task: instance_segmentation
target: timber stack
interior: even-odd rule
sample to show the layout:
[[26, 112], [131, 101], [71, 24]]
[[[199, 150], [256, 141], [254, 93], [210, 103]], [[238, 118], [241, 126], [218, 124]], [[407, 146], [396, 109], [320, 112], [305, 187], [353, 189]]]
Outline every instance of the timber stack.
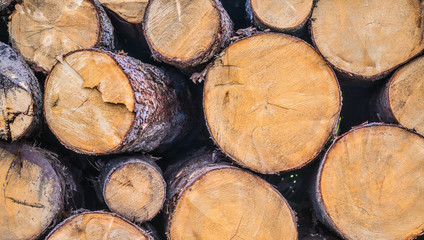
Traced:
[[424, 56], [424, 5], [423, 1], [263, 0], [0, 0], [0, 240], [31, 239], [95, 239], [195, 240], [210, 239], [278, 240], [315, 239], [414, 239], [424, 234], [424, 184]]

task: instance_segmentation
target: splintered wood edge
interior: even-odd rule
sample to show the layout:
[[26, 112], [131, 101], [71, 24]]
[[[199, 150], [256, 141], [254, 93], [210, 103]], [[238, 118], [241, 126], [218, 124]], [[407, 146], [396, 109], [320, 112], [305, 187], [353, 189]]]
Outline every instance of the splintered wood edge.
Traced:
[[[87, 220], [93, 219], [101, 221], [102, 220], [109, 220], [109, 228], [111, 228], [114, 222], [119, 222], [126, 229], [118, 228], [114, 230], [130, 230], [125, 233], [133, 232], [129, 239], [146, 240], [155, 240], [153, 236], [151, 236], [149, 232], [133, 223], [123, 218], [117, 214], [101, 211], [83, 211], [72, 216], [66, 219], [60, 223], [46, 236], [45, 240], [53, 240], [58, 237], [54, 236], [59, 234], [59, 239], [63, 240], [63, 238], [69, 234], [61, 234], [61, 231], [67, 230], [74, 231], [78, 231], [84, 233], [84, 237], [85, 237], [85, 229], [81, 229], [79, 222], [84, 221], [84, 217], [93, 217]], [[137, 238], [133, 236], [138, 234], [138, 233], [141, 235]], [[83, 240], [88, 238], [78, 238]], [[65, 238], [70, 240], [74, 238]], [[74, 224], [74, 227], [69, 225]], [[105, 233], [109, 235], [109, 232]], [[144, 238], [139, 238], [142, 236]], [[75, 223], [73, 222], [78, 221]]]
[[[338, 227], [330, 216], [325, 206], [324, 201], [321, 190], [321, 179], [323, 171], [324, 166], [326, 163], [327, 157], [329, 153], [337, 142], [351, 133], [361, 129], [368, 128], [376, 126], [387, 127], [391, 127], [400, 129], [420, 137], [424, 140], [424, 137], [420, 135], [413, 131], [396, 124], [378, 123], [371, 123], [369, 124], [361, 125], [353, 128], [347, 132], [339, 136], [334, 140], [325, 153], [320, 163], [315, 179], [313, 189], [314, 189], [311, 195], [313, 208], [316, 213], [319, 220], [326, 225], [334, 230], [336, 234], [345, 239], [353, 240], [354, 238], [349, 237], [347, 234]], [[408, 236], [404, 239], [410, 239], [418, 236], [422, 233], [418, 233], [412, 236]]]
[[[166, 197], [166, 184], [161, 170], [157, 164], [145, 158], [131, 157], [130, 159], [124, 160], [113, 167], [105, 176], [102, 186], [102, 194], [106, 203], [111, 210], [135, 222], [143, 222], [151, 220], [163, 207]], [[110, 191], [106, 190], [111, 187], [110, 184], [112, 176], [117, 173], [119, 176], [132, 177], [126, 172], [119, 172], [126, 168], [130, 167], [130, 165], [141, 165], [145, 167], [145, 170], [151, 172], [152, 175], [147, 184], [150, 184], [150, 189], [154, 187], [154, 183], [163, 185], [159, 187], [161, 191], [157, 192], [153, 191], [150, 195], [150, 201], [142, 205], [135, 205], [135, 201], [141, 200], [144, 196], [147, 190], [139, 188], [144, 186], [140, 186], [129, 179], [125, 183], [118, 182], [118, 184], [132, 189], [133, 195], [128, 198], [134, 198], [131, 203], [124, 199], [112, 201], [109, 199], [112, 197], [116, 198], [116, 194], [112, 193], [108, 198], [107, 194]], [[137, 173], [141, 171], [141, 169], [137, 169]], [[136, 180], [143, 180], [139, 178]]]
[[[48, 121], [50, 118], [47, 114], [53, 110], [45, 110], [50, 107], [46, 105], [50, 102], [46, 101], [48, 94], [52, 94], [48, 90], [48, 85], [50, 81], [52, 74], [57, 67], [61, 65], [68, 65], [68, 63], [65, 63], [67, 57], [76, 54], [83, 52], [92, 53], [96, 53], [101, 54], [107, 56], [110, 60], [114, 62], [116, 67], [121, 70], [120, 73], [124, 74], [132, 90], [133, 91], [133, 87], [130, 80], [131, 76], [128, 76], [120, 64], [110, 52], [91, 48], [93, 49], [82, 49], [73, 51], [58, 59], [63, 59], [56, 63], [53, 67], [51, 73], [47, 77], [45, 83], [45, 90], [43, 100], [44, 98], [44, 115], [47, 122], [49, 128], [54, 134], [61, 143], [66, 147], [76, 152], [84, 154], [94, 155], [98, 155], [109, 154], [122, 147], [122, 143], [127, 137], [131, 130], [135, 124], [136, 120], [134, 113], [135, 101], [129, 105], [125, 104], [127, 110], [133, 112], [132, 122], [128, 128], [125, 134], [122, 138], [119, 144], [117, 144], [112, 148], [110, 148], [106, 151], [101, 151], [95, 152], [83, 149], [73, 145], [63, 138], [62, 134], [58, 134]], [[75, 71], [75, 74], [80, 74]], [[135, 97], [133, 92], [133, 99]], [[86, 87], [80, 88], [85, 89]], [[106, 103], [105, 100], [101, 99]]]
[[[289, 213], [291, 221], [293, 225], [295, 235], [293, 239], [298, 239], [297, 224], [297, 220], [296, 213], [292, 209], [285, 198], [271, 185], [261, 178], [251, 173], [246, 170], [235, 167], [230, 165], [210, 162], [210, 160], [206, 159], [206, 166], [202, 166], [202, 163], [199, 163], [200, 169], [192, 169], [193, 172], [189, 171], [190, 176], [182, 176], [182, 183], [176, 185], [182, 188], [180, 189], [171, 189], [173, 195], [168, 195], [167, 206], [168, 221], [166, 233], [168, 239], [173, 239], [171, 234], [174, 217], [181, 199], [188, 193], [192, 192], [191, 188], [198, 184], [207, 176], [216, 172], [222, 171], [233, 171], [238, 172], [242, 174], [246, 174], [247, 177], [251, 177], [259, 184], [263, 184], [264, 188], [271, 191], [281, 200], [283, 205]], [[174, 178], [180, 178], [180, 170]], [[236, 233], [233, 237], [237, 236], [237, 232]], [[240, 224], [237, 228], [238, 232]]]

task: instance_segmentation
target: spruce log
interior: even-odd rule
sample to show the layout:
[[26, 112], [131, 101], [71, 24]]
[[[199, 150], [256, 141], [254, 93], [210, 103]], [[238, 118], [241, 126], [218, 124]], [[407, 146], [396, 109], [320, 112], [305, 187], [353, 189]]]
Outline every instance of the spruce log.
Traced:
[[149, 0], [99, 0], [99, 1], [102, 5], [116, 14], [121, 18], [129, 23], [138, 24], [140, 24], [143, 20], [144, 14], [148, 1]]
[[338, 0], [322, 0], [317, 2], [312, 14], [311, 29], [312, 40], [319, 51], [329, 63], [346, 77], [355, 78], [361, 81], [373, 81], [383, 78], [398, 66], [406, 62], [421, 52], [424, 48], [423, 34], [424, 28], [423, 21], [423, 2], [418, 0], [406, 1], [390, 0], [386, 1]]
[[143, 24], [144, 34], [155, 59], [175, 66], [183, 70], [191, 68], [206, 62], [212, 58], [218, 51], [228, 45], [232, 32], [232, 22], [219, 0], [178, 0], [174, 1], [160, 0], [153, 0], [148, 3]]
[[110, 210], [134, 222], [140, 223], [151, 220], [162, 208], [165, 200], [166, 184], [163, 178], [161, 170], [152, 157], [146, 156], [133, 156], [129, 157], [119, 158], [109, 162], [105, 166], [102, 171], [100, 184], [102, 194], [105, 201]]
[[22, 57], [6, 44], [0, 42], [0, 117], [0, 139], [8, 141], [15, 141], [31, 135], [34, 131], [40, 127], [42, 116], [42, 98], [39, 83], [34, 74]]
[[51, 130], [66, 147], [77, 152], [87, 154], [107, 154], [123, 152], [144, 151], [149, 152], [159, 148], [165, 148], [185, 135], [190, 129], [189, 117], [190, 95], [184, 84], [184, 79], [180, 79], [177, 74], [169, 75], [162, 69], [139, 61], [130, 57], [96, 49], [74, 51], [68, 54], [56, 64], [47, 78], [45, 83], [44, 106], [46, 120]]
[[93, 212], [85, 212], [77, 214], [68, 218], [58, 225], [46, 238], [46, 240], [86, 240], [97, 239], [120, 240], [152, 240], [156, 239], [147, 231], [142, 228], [115, 214], [98, 211]]
[[261, 30], [270, 29], [281, 32], [291, 33], [295, 33], [304, 28], [304, 27], [312, 12], [313, 0], [288, 0], [284, 1], [278, 0], [246, 0], [246, 10], [250, 19], [254, 25], [258, 26]]
[[424, 201], [422, 197], [424, 193], [424, 186], [422, 182], [424, 175], [424, 138], [399, 126], [394, 125], [370, 124], [355, 129], [335, 140], [323, 159], [316, 179], [315, 198], [315, 207], [322, 221], [339, 233], [345, 239], [411, 239], [424, 231], [424, 217], [422, 213], [424, 209]]
[[65, 194], [66, 192], [64, 176], [62, 176], [64, 169], [59, 163], [57, 159], [49, 152], [22, 144], [15, 143], [11, 144], [0, 142], [0, 200], [0, 240], [13, 239], [34, 239], [45, 231], [58, 217], [64, 208]]
[[424, 135], [424, 65], [424, 57], [420, 57], [398, 69], [394, 74], [389, 81], [380, 91], [376, 99], [375, 108], [378, 120], [390, 123], [397, 123], [407, 128], [412, 129], [422, 135]]
[[111, 50], [114, 44], [113, 33], [113, 28], [108, 18], [101, 5], [95, 0], [66, 0], [62, 1], [52, 0], [45, 0], [41, 1], [31, 0], [26, 0], [21, 3], [16, 5], [9, 24], [10, 39], [13, 47], [19, 51], [27, 62], [32, 63], [36, 70], [43, 71], [48, 73], [57, 61], [56, 57], [78, 49], [103, 47]]
[[225, 163], [220, 163], [215, 153], [199, 151], [182, 163], [170, 167], [169, 174], [169, 190], [167, 194], [167, 212], [168, 216], [167, 231], [167, 239], [183, 239], [187, 240], [208, 239], [266, 239], [270, 240], [277, 239], [297, 239], [297, 231], [294, 213], [280, 193], [264, 180], [247, 171]]
[[336, 78], [332, 70], [316, 52], [307, 44], [301, 40], [287, 35], [275, 33], [265, 33], [246, 38], [233, 44], [222, 53], [211, 66], [207, 74], [204, 89], [204, 110], [209, 130], [215, 143], [229, 156], [239, 164], [261, 173], [273, 173], [300, 168], [315, 158], [328, 140], [332, 137], [337, 127], [341, 106], [341, 92]]

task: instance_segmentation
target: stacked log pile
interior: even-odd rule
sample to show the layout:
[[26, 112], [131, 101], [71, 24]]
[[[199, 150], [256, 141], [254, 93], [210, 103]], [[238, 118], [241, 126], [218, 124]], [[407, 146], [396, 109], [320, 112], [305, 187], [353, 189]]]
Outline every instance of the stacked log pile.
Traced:
[[424, 234], [424, 186], [421, 181], [424, 177], [424, 59], [421, 55], [424, 48], [424, 5], [423, 1], [297, 0], [62, 0], [0, 1], [0, 169], [0, 240], [19, 239], [245, 239], [414, 239]]

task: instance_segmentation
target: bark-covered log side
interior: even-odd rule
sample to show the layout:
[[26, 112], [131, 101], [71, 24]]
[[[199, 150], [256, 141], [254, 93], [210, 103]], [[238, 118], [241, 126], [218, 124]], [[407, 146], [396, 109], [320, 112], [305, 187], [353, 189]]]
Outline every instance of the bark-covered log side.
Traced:
[[97, 43], [92, 47], [95, 48], [102, 48], [110, 50], [113, 49], [114, 45], [114, 37], [113, 32], [114, 30], [109, 18], [108, 17], [104, 9], [101, 5], [97, 0], [91, 0], [93, 3], [95, 7], [98, 12], [98, 16], [100, 24], [99, 25], [99, 32], [100, 32]]
[[218, 12], [220, 17], [219, 22], [219, 28], [214, 40], [206, 50], [202, 51], [195, 56], [190, 59], [186, 60], [178, 60], [174, 58], [164, 56], [161, 52], [154, 49], [152, 41], [146, 33], [147, 17], [150, 14], [158, 14], [156, 13], [150, 13], [150, 6], [153, 1], [149, 1], [148, 5], [147, 5], [145, 14], [144, 19], [142, 24], [145, 37], [152, 53], [153, 58], [158, 61], [166, 63], [174, 66], [180, 69], [185, 73], [189, 73], [194, 71], [195, 67], [207, 62], [211, 59], [222, 50], [227, 47], [230, 42], [230, 39], [233, 33], [233, 24], [228, 14], [223, 7], [220, 0], [211, 0], [213, 6]]
[[0, 11], [6, 8], [7, 7], [11, 4], [12, 0], [0, 0]]
[[398, 124], [398, 122], [395, 117], [391, 109], [389, 99], [389, 89], [392, 82], [390, 79], [386, 84], [382, 86], [382, 87], [372, 99], [370, 103], [370, 107], [372, 116], [371, 116], [375, 121]]
[[[24, 60], [21, 55], [14, 51], [11, 47], [4, 43], [0, 43], [0, 67], [1, 71], [0, 76], [0, 91], [2, 91], [4, 95], [3, 103], [6, 103], [8, 98], [15, 102], [19, 101], [18, 96], [8, 96], [8, 94], [16, 93], [18, 91], [23, 91], [29, 94], [31, 102], [24, 102], [25, 106], [20, 105], [19, 107], [26, 108], [26, 111], [13, 111], [21, 109], [6, 109], [0, 108], [0, 112], [4, 117], [5, 126], [0, 126], [0, 139], [8, 141], [15, 141], [31, 135], [35, 130], [39, 129], [42, 121], [42, 96], [39, 83], [34, 74], [28, 65]], [[23, 130], [24, 131], [17, 133], [12, 132], [11, 126], [19, 116], [28, 116], [30, 119], [29, 123], [14, 123], [18, 125], [23, 124], [18, 129]]]

